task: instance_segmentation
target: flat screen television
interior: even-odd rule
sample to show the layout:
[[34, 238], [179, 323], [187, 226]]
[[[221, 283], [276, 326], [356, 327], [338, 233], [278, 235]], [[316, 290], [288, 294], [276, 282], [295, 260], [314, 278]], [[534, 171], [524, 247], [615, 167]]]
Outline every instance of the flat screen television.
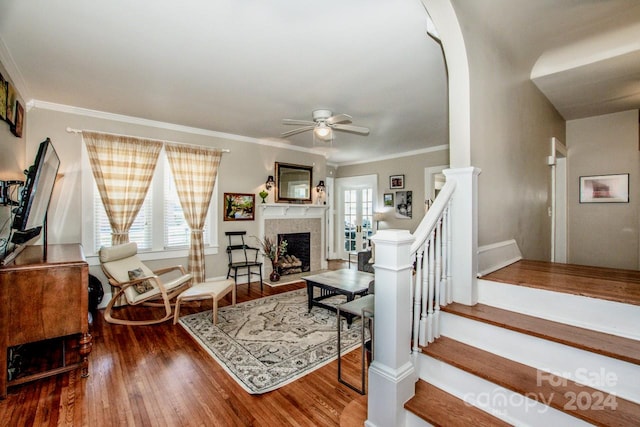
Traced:
[[59, 158], [50, 139], [48, 138], [40, 144], [33, 166], [25, 171], [26, 179], [19, 204], [15, 210], [15, 214], [12, 225], [12, 233], [11, 242], [17, 244], [23, 244], [40, 235], [42, 229], [46, 224], [47, 212], [60, 163]]

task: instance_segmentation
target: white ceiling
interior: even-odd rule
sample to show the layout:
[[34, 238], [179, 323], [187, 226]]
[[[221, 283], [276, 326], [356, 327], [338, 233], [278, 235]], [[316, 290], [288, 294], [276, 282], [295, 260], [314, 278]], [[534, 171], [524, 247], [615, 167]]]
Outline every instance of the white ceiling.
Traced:
[[[322, 108], [353, 115], [353, 123], [372, 129], [368, 137], [338, 132], [332, 149], [323, 149], [332, 163], [349, 163], [447, 144], [447, 108], [445, 72], [440, 46], [427, 35], [427, 16], [420, 0], [326, 0], [320, 3], [297, 0], [209, 0], [134, 2], [127, 0], [94, 1], [74, 0], [0, 0], [0, 52], [4, 63], [25, 100], [36, 100], [137, 117], [309, 148], [313, 148], [310, 131], [282, 140], [279, 135], [295, 127], [281, 125], [282, 118], [310, 119], [312, 110]], [[533, 66], [540, 57], [546, 71], [562, 49], [576, 51], [571, 47], [585, 38], [640, 22], [640, 2], [633, 0], [454, 0], [454, 5], [477, 15], [512, 54], [524, 56]], [[600, 98], [589, 99], [580, 81], [596, 81], [582, 63], [579, 70], [571, 69], [535, 76], [534, 81], [567, 118], [598, 114], [602, 93], [594, 91]], [[628, 91], [638, 93], [638, 46], [631, 43], [627, 56], [613, 55], [616, 61], [596, 64], [599, 74], [609, 73]], [[636, 96], [629, 105], [640, 105]]]

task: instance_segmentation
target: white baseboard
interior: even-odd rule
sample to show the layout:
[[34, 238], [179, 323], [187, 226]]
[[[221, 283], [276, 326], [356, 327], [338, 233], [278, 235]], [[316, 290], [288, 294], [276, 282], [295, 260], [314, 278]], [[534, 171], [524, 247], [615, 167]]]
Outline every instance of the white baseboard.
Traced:
[[482, 246], [478, 248], [478, 277], [481, 277], [515, 262], [522, 259], [522, 255], [515, 240], [514, 239]]

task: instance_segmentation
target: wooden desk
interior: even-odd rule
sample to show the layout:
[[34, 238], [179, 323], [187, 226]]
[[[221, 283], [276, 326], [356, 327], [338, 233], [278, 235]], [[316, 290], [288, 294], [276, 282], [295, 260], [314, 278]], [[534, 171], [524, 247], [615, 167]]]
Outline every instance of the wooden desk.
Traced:
[[[28, 246], [8, 265], [0, 268], [0, 397], [6, 397], [7, 387], [72, 370], [80, 367], [82, 377], [88, 377], [88, 355], [91, 350], [92, 338], [88, 330], [88, 267], [81, 246], [77, 244], [64, 244], [60, 245], [48, 245], [47, 261], [42, 260], [42, 246]], [[7, 368], [7, 349], [14, 346], [67, 336], [79, 334], [79, 346], [80, 362], [67, 365], [8, 381]]]

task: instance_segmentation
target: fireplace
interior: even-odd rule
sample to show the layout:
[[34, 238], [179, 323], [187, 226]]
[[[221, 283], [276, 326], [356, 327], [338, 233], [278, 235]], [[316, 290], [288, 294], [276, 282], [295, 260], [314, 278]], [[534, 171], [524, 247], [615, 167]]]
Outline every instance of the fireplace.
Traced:
[[281, 275], [293, 274], [310, 271], [311, 255], [311, 232], [301, 232], [299, 233], [286, 233], [278, 234], [278, 245], [283, 241], [287, 241], [287, 250], [285, 255], [278, 260], [279, 271]]
[[[300, 204], [258, 204], [258, 209], [260, 225], [260, 236], [269, 237], [277, 242], [280, 234], [310, 233], [309, 261], [304, 264], [309, 266], [308, 271], [313, 272], [328, 268], [326, 259], [325, 240], [325, 214], [328, 206], [322, 205]], [[269, 269], [272, 265], [266, 262], [265, 267]], [[264, 274], [268, 274], [271, 270], [267, 270]]]

